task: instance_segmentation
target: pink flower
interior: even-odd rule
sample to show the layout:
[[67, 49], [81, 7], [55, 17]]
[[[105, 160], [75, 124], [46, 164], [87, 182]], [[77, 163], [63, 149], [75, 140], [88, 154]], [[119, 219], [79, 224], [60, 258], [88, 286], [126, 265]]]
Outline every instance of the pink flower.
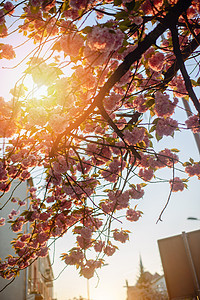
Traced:
[[137, 183], [136, 188], [134, 187], [133, 186], [131, 190], [129, 190], [130, 197], [133, 199], [138, 199], [142, 198], [144, 194], [144, 190], [142, 190], [140, 185], [138, 184]]
[[65, 256], [65, 263], [69, 265], [81, 264], [82, 261], [84, 257], [82, 250], [78, 248], [77, 248], [73, 250], [72, 250], [70, 254], [68, 255], [67, 253]]
[[104, 178], [105, 179], [110, 182], [115, 182], [118, 178], [118, 176], [122, 170], [123, 170], [125, 166], [125, 162], [124, 161], [122, 162], [116, 158], [115, 157], [111, 163], [110, 163], [108, 168], [106, 170], [102, 171], [102, 175]]
[[0, 10], [0, 25], [3, 25], [5, 22], [5, 17], [4, 16], [5, 14], [3, 10]]
[[91, 229], [87, 227], [83, 227], [82, 229], [81, 227], [80, 233], [82, 237], [82, 238], [88, 240], [86, 239], [90, 240], [92, 235], [92, 230]]
[[101, 252], [102, 251], [105, 244], [105, 242], [101, 241], [97, 241], [99, 242], [95, 242], [94, 248], [96, 252]]
[[148, 108], [145, 104], [146, 100], [144, 96], [145, 95], [140, 95], [136, 97], [133, 101], [133, 105], [138, 112], [143, 113], [147, 111], [148, 109]]
[[196, 133], [200, 132], [200, 120], [198, 116], [199, 115], [193, 115], [195, 116], [190, 116], [185, 122], [187, 126], [187, 128], [192, 129], [193, 132]]
[[114, 30], [114, 31], [107, 27], [94, 26], [92, 30], [87, 36], [87, 43], [91, 50], [94, 51], [106, 52], [117, 51], [122, 45], [124, 37], [124, 35], [121, 30], [118, 29]]
[[95, 269], [96, 268], [92, 266], [92, 267], [85, 266], [87, 267], [82, 267], [81, 270], [80, 274], [84, 276], [85, 278], [89, 279], [93, 277]]
[[0, 226], [4, 226], [5, 224], [5, 218], [1, 217], [0, 220]]
[[178, 156], [174, 153], [172, 153], [170, 149], [165, 148], [165, 149], [159, 152], [157, 158], [157, 162], [155, 162], [155, 166], [159, 168], [162, 168], [167, 166], [169, 167], [173, 167], [173, 166], [176, 162], [177, 164], [179, 159]]
[[149, 181], [153, 178], [154, 174], [153, 169], [149, 168], [147, 169], [140, 169], [138, 173], [139, 178], [140, 177], [145, 181]]
[[108, 256], [111, 256], [115, 253], [116, 249], [115, 247], [111, 245], [107, 245], [104, 249], [104, 253]]
[[73, 7], [71, 8], [75, 10], [79, 11], [78, 10], [86, 8], [88, 3], [86, 0], [70, 0], [69, 3], [70, 7]]
[[30, 239], [31, 235], [32, 234], [23, 234], [20, 239], [21, 239], [22, 243], [23, 242], [27, 240]]
[[133, 18], [132, 21], [137, 25], [141, 25], [143, 22], [143, 18], [139, 16], [137, 16]]
[[141, 216], [141, 212], [139, 211], [137, 211], [133, 209], [128, 209], [126, 213], [126, 216], [127, 220], [132, 221], [130, 222], [135, 221], [133, 222], [137, 221], [138, 221], [138, 220]]
[[112, 92], [108, 98], [107, 96], [104, 100], [104, 106], [107, 111], [114, 111], [117, 107], [118, 109], [120, 98], [121, 100], [121, 96], [120, 95], [113, 92]]
[[85, 249], [89, 248], [91, 243], [91, 239], [90, 238], [86, 239], [81, 236], [77, 236], [77, 242], [80, 247], [80, 248]]
[[17, 220], [16, 222], [11, 225], [11, 227], [14, 232], [18, 232], [22, 230], [23, 224], [24, 223]]
[[177, 130], [178, 126], [178, 122], [177, 121], [173, 119], [168, 117], [169, 118], [163, 119], [165, 118], [159, 118], [157, 123], [156, 126], [156, 134], [157, 132], [158, 136], [163, 137], [163, 135], [170, 136], [168, 135], [172, 136], [176, 128]]
[[146, 14], [152, 14], [157, 13], [157, 11], [161, 8], [163, 4], [163, 0], [146, 0], [141, 6], [142, 10], [146, 16]]
[[20, 249], [24, 248], [25, 244], [24, 242], [17, 240], [19, 241], [17, 241], [13, 244], [15, 248], [19, 248]]
[[124, 130], [124, 133], [123, 131], [125, 141], [129, 144], [127, 145], [134, 145], [143, 140], [145, 132], [145, 129], [143, 128], [139, 128], [135, 127], [131, 130], [133, 131], [129, 131], [128, 129]]
[[158, 91], [155, 94], [155, 113], [160, 117], [170, 117], [174, 112], [175, 107], [178, 102], [178, 100], [176, 97], [172, 103], [169, 99], [169, 95], [165, 93], [160, 93], [162, 92]]
[[24, 181], [30, 178], [31, 174], [26, 170], [22, 171], [22, 173], [20, 174], [20, 178], [23, 182]]
[[4, 3], [4, 9], [11, 15], [14, 11], [14, 5], [9, 1], [8, 1]]
[[190, 177], [195, 176], [195, 175], [199, 177], [200, 175], [200, 163], [196, 163], [193, 165], [186, 166], [185, 170], [188, 174]]
[[65, 53], [66, 54], [74, 57], [78, 56], [80, 48], [83, 46], [84, 42], [84, 41], [81, 35], [77, 34], [71, 35], [73, 34], [66, 34], [68, 35], [63, 35], [60, 40], [60, 44], [61, 48]]
[[96, 83], [96, 78], [89, 69], [84, 68], [81, 66], [79, 66], [76, 70], [75, 72], [76, 76], [80, 82], [82, 86], [89, 90], [93, 90], [91, 89], [95, 88], [95, 86], [97, 82]]
[[48, 247], [44, 247], [42, 248], [38, 251], [36, 253], [38, 257], [46, 257], [48, 254]]
[[127, 232], [123, 231], [124, 230], [118, 231], [116, 228], [113, 233], [113, 236], [116, 241], [120, 241], [121, 243], [125, 243], [129, 238], [129, 236]]
[[185, 97], [183, 96], [187, 95], [187, 91], [186, 89], [184, 80], [181, 75], [174, 77], [168, 85], [172, 87], [174, 91], [174, 95], [177, 97]]
[[170, 180], [169, 182], [173, 192], [182, 191], [183, 191], [184, 187], [184, 183], [182, 181], [179, 177], [175, 177], [174, 180]]
[[5, 44], [1, 44], [0, 47], [0, 58], [4, 58], [9, 60], [15, 58], [15, 53], [13, 49], [12, 45]]
[[18, 259], [19, 258], [10, 257], [9, 256], [8, 261], [9, 266], [13, 266], [17, 263]]
[[164, 54], [160, 52], [156, 52], [155, 55], [151, 56], [148, 62], [151, 69], [157, 72], [160, 72], [163, 68], [163, 66], [165, 58]]
[[124, 208], [126, 208], [128, 206], [129, 200], [129, 193], [130, 192], [126, 191], [122, 193], [119, 191], [113, 192], [115, 191], [110, 191], [108, 194], [110, 202], [111, 200], [110, 204], [113, 208], [114, 209], [119, 209], [117, 210]]
[[36, 238], [39, 243], [42, 244], [48, 240], [49, 236], [49, 234], [45, 232], [42, 232], [38, 234]]

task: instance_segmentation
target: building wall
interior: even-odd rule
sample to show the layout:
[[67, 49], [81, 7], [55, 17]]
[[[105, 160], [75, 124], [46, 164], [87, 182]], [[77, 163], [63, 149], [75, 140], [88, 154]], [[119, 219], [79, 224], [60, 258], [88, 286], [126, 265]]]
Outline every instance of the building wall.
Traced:
[[[19, 276], [17, 276], [13, 282], [3, 291], [0, 294], [0, 300], [28, 300], [29, 298], [34, 300], [37, 298], [34, 293], [42, 296], [41, 300], [42, 299], [47, 300], [53, 300], [53, 274], [50, 261], [49, 256], [44, 258], [40, 258], [34, 262], [32, 264], [29, 268], [21, 271]], [[11, 248], [10, 241], [16, 237], [16, 233], [12, 232], [9, 224], [5, 224], [4, 226], [0, 227], [0, 257], [3, 261], [9, 254], [15, 255], [13, 249]], [[3, 196], [0, 200], [0, 208], [10, 197], [12, 198], [12, 193], [15, 188], [14, 196], [22, 200], [26, 199], [28, 195], [28, 187], [30, 187], [30, 181], [22, 182], [18, 185], [20, 181], [17, 180], [13, 182], [11, 190]], [[8, 201], [7, 205], [0, 212], [0, 217], [7, 218], [13, 208], [17, 209], [19, 204], [15, 204], [10, 201]], [[0, 290], [8, 283], [13, 279], [7, 280], [0, 277]], [[26, 229], [28, 233], [28, 228], [26, 228]]]
[[[20, 274], [4, 291], [0, 293], [0, 300], [25, 300], [26, 288], [25, 281], [26, 283], [26, 270], [23, 270]], [[10, 224], [6, 224], [0, 228], [0, 257], [4, 260], [9, 254], [14, 255], [14, 252], [10, 245], [10, 241], [14, 239], [16, 235], [10, 228]], [[0, 199], [0, 207], [12, 196], [12, 192], [14, 188], [16, 188], [15, 193], [15, 197], [19, 197], [21, 199], [25, 199], [27, 196], [27, 182], [23, 182], [17, 187], [19, 181], [14, 181], [12, 185], [12, 189], [1, 198]], [[0, 211], [0, 217], [7, 218], [12, 209], [18, 207], [16, 203], [15, 206], [10, 200], [7, 205]], [[0, 290], [11, 280], [6, 280], [0, 277]]]
[[44, 258], [40, 258], [33, 263], [28, 269], [28, 294], [36, 293], [41, 295], [42, 298], [46, 300], [52, 300], [53, 298], [53, 274], [49, 258], [49, 256], [48, 256]]

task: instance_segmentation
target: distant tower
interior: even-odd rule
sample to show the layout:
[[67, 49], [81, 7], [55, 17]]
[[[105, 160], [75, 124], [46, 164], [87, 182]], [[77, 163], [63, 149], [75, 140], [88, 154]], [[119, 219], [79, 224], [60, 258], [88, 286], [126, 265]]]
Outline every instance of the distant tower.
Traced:
[[140, 276], [141, 278], [144, 274], [144, 268], [142, 260], [141, 253], [139, 257], [140, 265]]

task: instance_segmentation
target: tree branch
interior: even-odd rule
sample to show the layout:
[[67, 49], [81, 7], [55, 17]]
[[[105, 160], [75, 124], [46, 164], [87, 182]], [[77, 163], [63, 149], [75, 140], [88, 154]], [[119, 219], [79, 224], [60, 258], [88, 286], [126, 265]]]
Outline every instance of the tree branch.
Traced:
[[[182, 51], [181, 53], [183, 61], [185, 61], [197, 48], [200, 44], [200, 32]], [[176, 74], [179, 69], [179, 66], [177, 60], [175, 60], [175, 61], [171, 66], [166, 72], [164, 75], [164, 79], [161, 85], [159, 85], [160, 88], [164, 88], [173, 78]]]
[[172, 41], [173, 45], [174, 53], [176, 57], [178, 67], [179, 67], [185, 82], [185, 85], [190, 98], [191, 98], [192, 101], [199, 114], [200, 114], [200, 104], [194, 91], [192, 85], [190, 78], [186, 69], [182, 55], [180, 48], [178, 35], [178, 31], [174, 22], [170, 27], [170, 28], [172, 35]]

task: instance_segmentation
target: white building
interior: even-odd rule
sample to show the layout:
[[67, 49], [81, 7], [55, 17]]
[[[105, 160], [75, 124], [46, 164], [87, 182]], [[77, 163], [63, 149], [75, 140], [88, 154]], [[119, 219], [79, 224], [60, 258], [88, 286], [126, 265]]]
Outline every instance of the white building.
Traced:
[[[19, 276], [16, 277], [13, 282], [4, 289], [0, 294], [0, 300], [53, 300], [53, 273], [49, 257], [48, 255], [47, 257], [38, 259], [32, 263], [30, 267], [26, 269], [21, 271]], [[12, 240], [17, 236], [10, 228], [10, 224], [6, 224], [0, 228], [0, 256], [3, 261], [9, 254], [14, 255], [14, 252], [11, 247], [10, 242]], [[13, 182], [11, 190], [3, 196], [0, 200], [0, 208], [4, 205], [9, 198], [9, 196], [11, 200], [13, 191], [14, 191], [14, 196], [22, 200], [27, 199], [28, 193], [28, 189], [32, 184], [32, 180], [25, 181], [20, 183], [17, 180]], [[9, 214], [13, 208], [14, 204], [9, 200], [5, 206], [0, 212], [0, 218], [2, 217], [7, 218]], [[0, 291], [13, 279], [7, 280], [0, 277]], [[28, 233], [28, 227], [27, 230]]]

